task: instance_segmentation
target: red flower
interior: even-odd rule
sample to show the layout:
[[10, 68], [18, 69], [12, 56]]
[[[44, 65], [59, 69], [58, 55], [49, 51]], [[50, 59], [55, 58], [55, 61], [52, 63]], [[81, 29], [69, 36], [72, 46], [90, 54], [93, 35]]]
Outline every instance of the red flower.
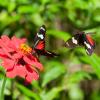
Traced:
[[24, 79], [28, 82], [32, 82], [32, 80], [36, 80], [40, 77], [39, 76], [37, 69], [40, 70], [44, 69], [43, 68], [43, 66], [42, 65], [34, 55], [32, 55], [32, 47], [31, 49], [28, 45], [24, 44], [26, 43], [26, 39], [19, 39], [15, 37], [15, 36], [10, 39], [9, 38], [8, 36], [4, 35], [2, 37], [1, 35], [0, 44], [0, 57], [2, 60], [2, 67], [3, 65], [6, 71], [6, 76], [10, 78], [13, 78], [17, 76], [24, 78], [26, 78]]

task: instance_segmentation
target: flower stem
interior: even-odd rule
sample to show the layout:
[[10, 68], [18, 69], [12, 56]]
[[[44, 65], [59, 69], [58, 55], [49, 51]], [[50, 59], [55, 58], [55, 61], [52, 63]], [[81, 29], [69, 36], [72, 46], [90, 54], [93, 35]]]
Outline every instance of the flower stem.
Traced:
[[2, 84], [0, 96], [0, 100], [4, 100], [4, 90], [6, 82], [6, 77], [5, 74], [2, 82]]

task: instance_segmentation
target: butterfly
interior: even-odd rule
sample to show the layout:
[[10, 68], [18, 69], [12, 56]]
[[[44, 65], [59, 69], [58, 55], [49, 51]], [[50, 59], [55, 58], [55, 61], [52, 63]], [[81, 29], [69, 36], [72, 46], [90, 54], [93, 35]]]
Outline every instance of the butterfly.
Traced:
[[71, 38], [65, 42], [65, 46], [69, 48], [74, 48], [78, 46], [82, 46], [85, 47], [86, 52], [88, 55], [92, 55], [93, 52], [95, 48], [95, 42], [90, 35], [90, 33], [87, 33], [87, 34], [84, 32], [78, 32], [71, 37], [73, 38]]
[[39, 30], [39, 33], [38, 31], [34, 39], [34, 44], [33, 49], [37, 55], [42, 55], [50, 57], [58, 56], [59, 55], [50, 51], [45, 50], [45, 39], [46, 29], [45, 25], [42, 25]]

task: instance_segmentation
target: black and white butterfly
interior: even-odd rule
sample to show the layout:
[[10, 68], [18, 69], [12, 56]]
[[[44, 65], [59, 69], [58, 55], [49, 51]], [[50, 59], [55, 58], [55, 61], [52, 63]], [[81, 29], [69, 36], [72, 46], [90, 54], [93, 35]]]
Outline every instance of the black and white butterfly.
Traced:
[[95, 48], [95, 42], [92, 38], [89, 33], [87, 34], [86, 34], [83, 32], [78, 32], [73, 36], [71, 37], [73, 38], [71, 38], [65, 42], [65, 46], [69, 48], [74, 48], [78, 46], [84, 46], [87, 54], [89, 55], [93, 55], [92, 54]]
[[33, 49], [37, 55], [42, 55], [51, 57], [58, 56], [57, 54], [49, 51], [45, 50], [45, 37], [46, 29], [45, 25], [42, 25], [39, 30], [39, 33], [38, 31], [34, 39], [34, 45]]

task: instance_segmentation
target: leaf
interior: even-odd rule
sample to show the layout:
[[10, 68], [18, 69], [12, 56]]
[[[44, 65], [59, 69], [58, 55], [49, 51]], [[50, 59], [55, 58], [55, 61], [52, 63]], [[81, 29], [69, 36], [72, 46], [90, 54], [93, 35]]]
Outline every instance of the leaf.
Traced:
[[94, 70], [99, 79], [100, 79], [100, 57], [99, 57], [95, 54], [91, 55], [93, 56], [87, 56], [87, 55], [80, 58], [82, 60], [91, 65], [91, 66]]
[[95, 21], [100, 22], [100, 13], [99, 15], [100, 9], [96, 9], [98, 10], [95, 10], [93, 17], [93, 18]]
[[6, 7], [8, 5], [9, 1], [7, 0], [2, 0], [4, 1], [0, 0], [0, 5]]
[[83, 100], [84, 96], [84, 94], [82, 90], [78, 85], [79, 84], [72, 84], [68, 92], [69, 92], [68, 95], [69, 93], [70, 100]]
[[[54, 98], [56, 98], [57, 97], [58, 93], [62, 91], [62, 88], [58, 87], [53, 88], [49, 92], [45, 92], [44, 94], [41, 95], [42, 100], [54, 100]], [[45, 94], [45, 93], [47, 93]]]
[[37, 80], [33, 80], [35, 81], [32, 81], [32, 86], [38, 90], [39, 91], [41, 91], [41, 89], [39, 85], [39, 82]]
[[10, 1], [8, 5], [8, 12], [12, 12], [16, 7], [16, 3], [14, 1]]
[[64, 40], [65, 41], [70, 37], [69, 33], [61, 31], [53, 30], [48, 30], [47, 33], [48, 35], [52, 35], [53, 36]]
[[21, 16], [14, 14], [16, 15], [10, 16], [9, 15], [7, 12], [8, 11], [2, 11], [0, 14], [0, 21], [2, 24], [1, 29], [6, 27], [6, 26], [10, 24], [10, 26], [13, 22], [18, 21], [19, 21], [20, 17]]
[[38, 13], [36, 13], [32, 15], [31, 18], [33, 23], [34, 23], [38, 26], [42, 25], [44, 23], [42, 18], [40, 14]]
[[91, 79], [91, 77], [88, 73], [83, 71], [78, 71], [80, 72], [77, 72], [73, 74], [69, 77], [69, 82], [73, 83], [74, 81], [74, 83], [79, 82], [87, 78], [87, 79]]
[[54, 13], [59, 12], [59, 4], [55, 3], [57, 4], [53, 4], [49, 5], [50, 12]]
[[43, 5], [45, 5], [45, 4], [50, 2], [50, 0], [40, 0]]
[[42, 87], [43, 85], [43, 87], [51, 81], [57, 78], [62, 75], [65, 71], [65, 66], [62, 64], [61, 63], [52, 61], [53, 62], [48, 62], [48, 65], [47, 63], [46, 67], [50, 67], [49, 68], [44, 75], [43, 80]]
[[19, 6], [18, 8], [18, 12], [21, 13], [32, 13], [36, 12], [36, 9], [38, 12], [38, 8], [37, 5], [33, 4], [35, 5], [29, 5]]
[[35, 99], [36, 100], [41, 100], [39, 95], [32, 91], [22, 85], [18, 83], [17, 82], [17, 86], [24, 94], [25, 95], [29, 97], [33, 98], [33, 100]]
[[17, 0], [15, 1], [19, 4], [29, 4], [30, 2], [30, 0]]

